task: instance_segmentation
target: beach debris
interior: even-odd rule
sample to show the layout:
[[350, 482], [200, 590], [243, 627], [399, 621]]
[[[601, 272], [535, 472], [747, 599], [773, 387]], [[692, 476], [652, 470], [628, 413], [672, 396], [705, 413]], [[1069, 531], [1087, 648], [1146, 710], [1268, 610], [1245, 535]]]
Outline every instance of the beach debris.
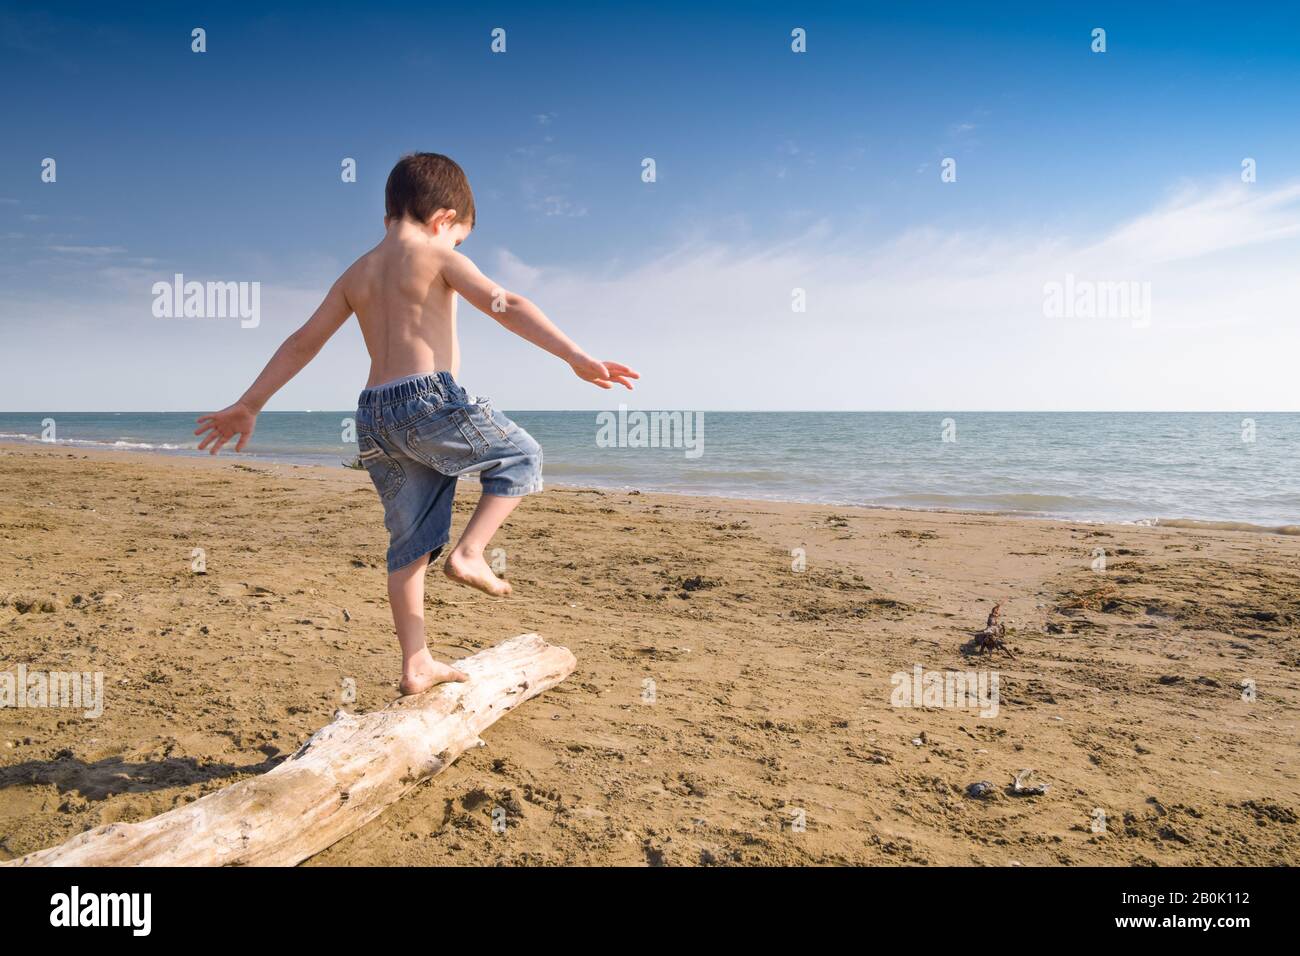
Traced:
[[1001, 621], [1001, 601], [994, 605], [989, 614], [984, 628], [974, 634], [972, 640], [967, 646], [971, 652], [983, 654], [1001, 651], [1014, 657], [1012, 650], [1005, 644], [1006, 628], [1005, 622]]
[[1010, 791], [1013, 796], [1044, 796], [1050, 787], [1045, 784], [1029, 785], [1027, 781], [1034, 772], [1032, 769], [1024, 769], [1014, 776]]
[[979, 781], [968, 785], [966, 791], [969, 796], [976, 799], [984, 799], [994, 796], [995, 792], [995, 787], [991, 782], [985, 781]]
[[54, 602], [49, 599], [25, 595], [12, 596], [9, 602], [19, 614], [25, 614], [33, 612], [52, 613], [56, 610]]
[[689, 599], [692, 592], [711, 589], [717, 587], [721, 581], [707, 578], [701, 575], [685, 576], [680, 575], [671, 579], [669, 584], [663, 586], [663, 591], [677, 590], [677, 596], [683, 599]]
[[342, 611], [342, 615], [344, 622], [350, 622], [352, 618], [348, 610], [345, 607]]

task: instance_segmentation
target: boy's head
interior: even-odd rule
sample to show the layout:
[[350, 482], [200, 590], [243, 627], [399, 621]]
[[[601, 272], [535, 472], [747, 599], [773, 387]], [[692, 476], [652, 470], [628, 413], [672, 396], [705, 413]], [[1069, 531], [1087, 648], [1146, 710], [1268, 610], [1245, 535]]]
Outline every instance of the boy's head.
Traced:
[[390, 172], [385, 189], [386, 222], [409, 219], [423, 226], [433, 225], [439, 233], [443, 227], [458, 227], [455, 232], [467, 234], [474, 227], [476, 215], [473, 195], [466, 176], [460, 166], [448, 157], [437, 153], [421, 152], [403, 156]]

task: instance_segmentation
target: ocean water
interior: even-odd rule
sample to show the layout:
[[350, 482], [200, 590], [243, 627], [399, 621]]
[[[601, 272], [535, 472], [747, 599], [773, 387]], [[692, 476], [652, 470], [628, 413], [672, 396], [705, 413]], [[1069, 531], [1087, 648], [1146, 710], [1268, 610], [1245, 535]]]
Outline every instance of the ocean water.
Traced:
[[[697, 454], [689, 447], [604, 447], [596, 412], [532, 411], [509, 414], [544, 445], [546, 478], [550, 483], [624, 489], [918, 509], [972, 510], [1099, 521], [1153, 522], [1183, 519], [1268, 526], [1300, 525], [1300, 413], [1028, 413], [721, 412], [683, 413], [703, 421]], [[41, 442], [46, 418], [54, 419], [56, 444], [76, 448], [111, 448], [179, 455], [197, 455], [193, 413], [0, 413], [0, 441]], [[259, 417], [257, 432], [245, 459], [340, 466], [356, 454], [355, 445], [343, 442], [343, 422], [352, 412], [268, 412]]]

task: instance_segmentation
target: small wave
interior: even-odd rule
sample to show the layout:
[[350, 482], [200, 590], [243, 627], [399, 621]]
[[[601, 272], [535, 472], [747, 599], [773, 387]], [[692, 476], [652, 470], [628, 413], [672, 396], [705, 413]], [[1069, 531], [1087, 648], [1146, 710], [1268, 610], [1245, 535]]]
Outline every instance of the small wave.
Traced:
[[143, 450], [184, 450], [197, 448], [197, 443], [184, 443], [180, 444], [164, 443], [156, 444], [119, 439], [109, 443], [104, 443], [89, 441], [70, 440], [70, 443], [91, 444], [110, 444], [110, 447]]
[[564, 476], [589, 476], [593, 481], [599, 476], [607, 476], [611, 481], [622, 475], [641, 475], [645, 470], [641, 468], [630, 466], [621, 466], [613, 463], [596, 466], [586, 464], [545, 461], [544, 470], [547, 477]]
[[875, 497], [871, 503], [888, 506], [914, 508], [949, 508], [963, 510], [974, 508], [1028, 514], [1079, 513], [1083, 510], [1111, 510], [1130, 507], [1129, 502], [1090, 497], [1031, 493], [980, 494], [919, 493]]
[[1256, 533], [1267, 533], [1292, 536], [1300, 536], [1300, 525], [1289, 525], [1269, 526], [1237, 521], [1218, 521], [1191, 519], [1162, 519], [1154, 519], [1153, 525], [1157, 527], [1165, 527], [1225, 531], [1240, 531]]
[[170, 443], [152, 443], [135, 440], [125, 437], [114, 439], [58, 439], [51, 441], [38, 436], [24, 433], [0, 433], [0, 440], [17, 440], [57, 446], [82, 446], [152, 451], [160, 450], [169, 451], [192, 450], [197, 448], [197, 443], [174, 444]]

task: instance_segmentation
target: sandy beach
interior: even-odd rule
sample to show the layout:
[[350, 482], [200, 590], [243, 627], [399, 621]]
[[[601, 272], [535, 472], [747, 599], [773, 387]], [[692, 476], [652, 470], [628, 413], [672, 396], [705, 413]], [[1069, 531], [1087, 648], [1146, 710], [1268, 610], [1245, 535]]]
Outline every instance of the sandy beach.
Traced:
[[[1300, 537], [1233, 531], [1089, 524], [952, 513], [922, 513], [561, 488], [528, 499], [498, 537], [515, 595], [496, 600], [430, 575], [427, 610], [433, 654], [451, 660], [531, 630], [575, 652], [578, 671], [488, 730], [486, 744], [306, 865], [580, 864], [1165, 865], [1300, 864]], [[342, 708], [371, 711], [395, 698], [399, 659], [385, 596], [383, 511], [365, 473], [342, 469], [1, 445], [0, 450], [0, 670], [103, 672], [103, 716], [56, 708], [0, 708], [0, 859], [14, 858], [107, 822], [141, 820], [276, 765]], [[898, 707], [893, 676], [922, 672], [997, 672], [997, 715], [962, 706]], [[971, 654], [968, 645], [1000, 601], [1011, 653]], [[1011, 779], [1025, 769], [1046, 794], [1014, 795]], [[456, 533], [477, 497], [477, 483], [461, 484]], [[506, 808], [506, 832], [493, 832], [492, 808]]]

